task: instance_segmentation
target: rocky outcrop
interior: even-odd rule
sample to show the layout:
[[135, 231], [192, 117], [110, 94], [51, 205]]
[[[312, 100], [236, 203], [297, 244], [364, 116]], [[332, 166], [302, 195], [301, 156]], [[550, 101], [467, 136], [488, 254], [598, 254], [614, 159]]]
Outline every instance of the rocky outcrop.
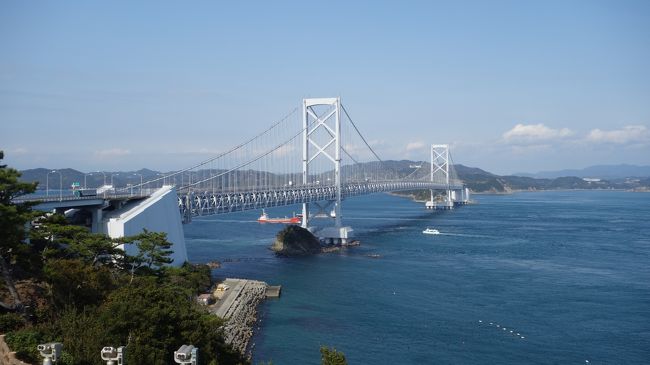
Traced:
[[289, 225], [279, 232], [274, 243], [271, 248], [276, 254], [284, 256], [302, 256], [320, 253], [321, 251], [320, 241], [308, 230], [296, 225]]
[[0, 335], [0, 364], [5, 365], [30, 365], [17, 359], [14, 352], [11, 351], [5, 341], [5, 334]]
[[205, 264], [211, 269], [216, 269], [221, 268], [221, 262], [217, 261], [211, 261]]

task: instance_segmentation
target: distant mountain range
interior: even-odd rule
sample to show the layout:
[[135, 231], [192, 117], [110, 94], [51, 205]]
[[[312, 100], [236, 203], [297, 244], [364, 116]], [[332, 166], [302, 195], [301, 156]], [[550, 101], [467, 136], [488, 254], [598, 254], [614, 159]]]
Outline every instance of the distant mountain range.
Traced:
[[505, 193], [514, 191], [559, 190], [584, 189], [615, 189], [636, 190], [645, 191], [650, 190], [650, 178], [634, 178], [634, 177], [611, 180], [594, 178], [593, 180], [575, 176], [565, 176], [550, 178], [536, 178], [532, 177], [511, 175], [503, 176], [493, 174], [477, 168], [472, 168], [461, 165], [455, 165], [459, 176], [474, 192], [482, 192]]
[[[459, 177], [475, 192], [483, 192], [504, 193], [525, 190], [592, 189], [618, 189], [650, 191], [650, 166], [615, 165], [605, 166], [594, 166], [579, 170], [566, 170], [533, 174], [521, 174], [504, 176], [493, 174], [481, 169], [457, 164], [455, 167]], [[48, 184], [51, 189], [57, 189], [61, 186], [68, 190], [72, 183], [78, 182], [83, 187], [84, 183], [89, 187], [97, 187], [105, 183], [110, 184], [111, 180], [116, 187], [122, 187], [139, 184], [141, 175], [144, 182], [163, 175], [163, 173], [147, 169], [141, 169], [136, 171], [116, 172], [98, 172], [86, 173], [72, 169], [61, 169], [52, 174], [51, 169], [39, 168], [22, 171], [22, 181], [39, 181], [39, 189], [45, 189]], [[394, 178], [400, 176], [405, 176], [412, 172], [414, 164], [421, 166], [413, 178], [427, 178], [430, 168], [428, 163], [405, 160], [399, 161], [385, 161], [381, 164], [382, 174], [388, 178]], [[208, 171], [194, 171], [192, 181], [197, 181], [199, 177], [210, 176]], [[253, 176], [250, 171], [242, 171], [239, 178], [243, 182], [247, 178]], [[373, 169], [377, 168], [378, 162], [368, 163]], [[62, 184], [57, 173], [61, 172]], [[298, 173], [293, 180], [299, 180]], [[582, 178], [591, 178], [596, 180], [586, 180]], [[181, 183], [179, 175], [177, 183]], [[343, 167], [344, 174], [347, 167]]]
[[571, 169], [552, 171], [546, 171], [534, 173], [517, 173], [513, 175], [537, 178], [554, 178], [568, 176], [574, 176], [584, 178], [596, 178], [613, 180], [614, 179], [623, 179], [633, 177], [639, 178], [644, 177], [650, 177], [650, 166], [642, 166], [623, 164], [617, 165], [597, 165], [588, 167], [581, 169]]

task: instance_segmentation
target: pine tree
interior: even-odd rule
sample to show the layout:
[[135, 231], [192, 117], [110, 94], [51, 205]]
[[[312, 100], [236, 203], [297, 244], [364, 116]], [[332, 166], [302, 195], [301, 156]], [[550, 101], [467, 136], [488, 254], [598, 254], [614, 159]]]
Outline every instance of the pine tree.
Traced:
[[321, 365], [348, 365], [344, 354], [338, 351], [334, 348], [329, 348], [322, 345], [320, 349], [321, 355]]
[[[0, 164], [0, 270], [7, 289], [13, 299], [13, 303], [7, 303], [0, 301], [0, 306], [6, 310], [11, 311], [23, 312], [24, 307], [19, 294], [15, 287], [13, 269], [15, 261], [22, 255], [23, 259], [29, 251], [29, 247], [25, 242], [27, 235], [25, 225], [40, 215], [32, 210], [30, 204], [15, 204], [11, 201], [18, 196], [31, 193], [35, 191], [37, 184], [17, 181], [21, 174], [16, 170]], [[0, 150], [0, 162], [4, 157], [4, 153]]]

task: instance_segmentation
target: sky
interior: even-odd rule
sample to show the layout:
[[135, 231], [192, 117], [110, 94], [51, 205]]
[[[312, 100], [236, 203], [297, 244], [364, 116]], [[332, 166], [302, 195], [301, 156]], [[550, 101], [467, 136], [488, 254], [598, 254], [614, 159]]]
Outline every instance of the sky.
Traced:
[[359, 128], [382, 159], [427, 160], [430, 144], [450, 143], [453, 161], [497, 173], [533, 172], [619, 163], [650, 165], [650, 1], [641, 1], [303, 1], [109, 1], [63, 1], [35, 2], [0, 0], [0, 149], [5, 150], [5, 163], [20, 169], [72, 167], [83, 171], [152, 169], [169, 171], [182, 168], [212, 156], [264, 130], [301, 103], [302, 98], [339, 96]]

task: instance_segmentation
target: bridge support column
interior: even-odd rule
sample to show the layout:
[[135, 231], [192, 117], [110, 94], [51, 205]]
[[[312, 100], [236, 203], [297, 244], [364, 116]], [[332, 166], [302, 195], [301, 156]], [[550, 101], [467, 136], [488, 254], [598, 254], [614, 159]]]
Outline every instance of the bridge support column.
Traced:
[[[303, 185], [307, 185], [309, 183], [308, 179], [309, 175], [309, 122], [308, 124], [309, 117], [307, 113], [307, 101], [303, 98], [303, 111], [302, 115], [303, 119], [303, 130], [302, 135], [303, 139], [302, 168], [303, 166], [302, 177], [302, 181]], [[302, 203], [302, 221], [301, 226], [306, 229], [309, 227], [309, 222], [310, 218], [309, 213], [309, 202]]]
[[353, 230], [350, 226], [340, 227], [335, 227], [326, 227], [317, 232], [316, 235], [320, 238], [322, 242], [326, 244], [343, 245], [347, 244], [351, 242], [353, 237]]
[[456, 201], [456, 191], [454, 190], [448, 189], [447, 192], [447, 207], [448, 205], [449, 209], [453, 209], [455, 201]]
[[106, 233], [103, 230], [104, 226], [102, 222], [103, 216], [103, 207], [99, 207], [94, 209], [91, 211], [91, 228], [92, 232], [97, 233]]

